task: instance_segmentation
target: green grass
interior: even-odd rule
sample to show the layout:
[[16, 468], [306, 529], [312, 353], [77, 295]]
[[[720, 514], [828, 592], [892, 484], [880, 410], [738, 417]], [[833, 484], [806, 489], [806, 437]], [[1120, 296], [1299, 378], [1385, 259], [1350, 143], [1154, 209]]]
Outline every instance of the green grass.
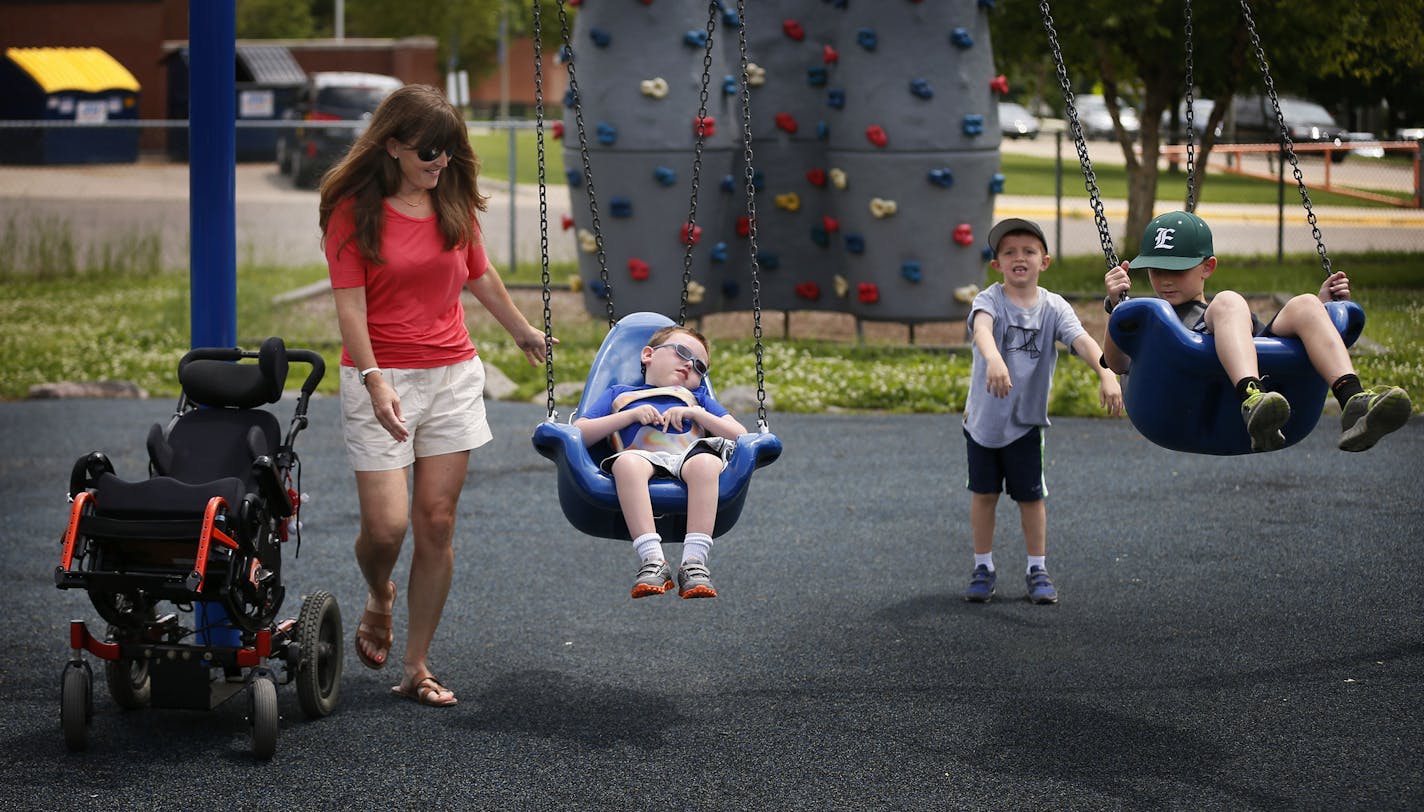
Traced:
[[[486, 133], [478, 132], [471, 136], [472, 145], [480, 160], [482, 177], [492, 180], [509, 181], [509, 133], [503, 129]], [[536, 134], [532, 129], [517, 130], [515, 151], [517, 182], [521, 184], [538, 184], [538, 160]], [[552, 187], [563, 187], [567, 182], [564, 172], [563, 142], [552, 138], [546, 129], [545, 138], [546, 164], [546, 183]]]
[[[1226, 173], [1212, 173], [1201, 188], [1200, 203], [1277, 205], [1279, 192], [1277, 182]], [[1001, 153], [1001, 171], [1006, 177], [1005, 192], [1012, 195], [1054, 196], [1056, 187], [1056, 163], [1054, 159], [1006, 153]], [[1093, 169], [1100, 196], [1105, 199], [1127, 199], [1127, 175], [1124, 165], [1095, 164]], [[1086, 194], [1084, 181], [1075, 151], [1066, 146], [1061, 180], [1064, 197], [1079, 197]], [[1157, 197], [1159, 203], [1180, 207], [1185, 194], [1185, 172], [1164, 172], [1159, 175]], [[1312, 204], [1388, 208], [1385, 204], [1308, 188]], [[1288, 206], [1301, 206], [1295, 181], [1287, 174], [1284, 203]], [[1363, 190], [1408, 201], [1411, 196], [1403, 192], [1380, 190]]]
[[[127, 380], [160, 397], [177, 395], [176, 362], [189, 347], [189, 277], [185, 271], [156, 272], [163, 250], [157, 236], [140, 234], [80, 252], [70, 224], [58, 220], [19, 224], [13, 215], [0, 223], [0, 325], [0, 399], [23, 398], [31, 385], [61, 381]], [[820, 412], [830, 409], [952, 413], [963, 409], [970, 371], [969, 352], [892, 344], [856, 344], [767, 338], [764, 356], [765, 382], [776, 412]], [[1386, 382], [1405, 387], [1424, 403], [1424, 264], [1418, 254], [1335, 255], [1333, 264], [1350, 272], [1354, 294], [1369, 314], [1366, 336], [1377, 351], [1356, 353], [1356, 363], [1366, 384]], [[326, 277], [324, 266], [290, 267], [243, 265], [238, 268], [238, 344], [255, 348], [265, 336], [282, 335], [289, 345], [317, 350], [333, 371], [340, 359], [340, 336], [327, 298], [275, 305], [274, 296]], [[1283, 263], [1257, 257], [1225, 257], [1212, 282], [1239, 290], [1303, 292], [1317, 290], [1322, 272], [1316, 255], [1288, 256]], [[544, 367], [531, 367], [499, 327], [476, 307], [469, 309], [472, 335], [484, 358], [515, 380], [518, 399], [542, 398], [545, 387]], [[582, 382], [604, 333], [602, 318], [584, 317], [555, 324], [557, 381]], [[1050, 410], [1056, 415], [1098, 415], [1096, 376], [1081, 361], [1065, 358], [1056, 377]], [[1056, 291], [1096, 299], [1104, 270], [1101, 258], [1069, 257], [1055, 263], [1045, 284]], [[750, 340], [717, 342], [718, 386], [723, 388], [755, 385], [755, 357]], [[508, 279], [539, 280], [539, 267], [526, 265], [506, 274]], [[555, 281], [572, 277], [573, 267], [551, 268]], [[323, 381], [321, 392], [336, 392], [337, 375]]]

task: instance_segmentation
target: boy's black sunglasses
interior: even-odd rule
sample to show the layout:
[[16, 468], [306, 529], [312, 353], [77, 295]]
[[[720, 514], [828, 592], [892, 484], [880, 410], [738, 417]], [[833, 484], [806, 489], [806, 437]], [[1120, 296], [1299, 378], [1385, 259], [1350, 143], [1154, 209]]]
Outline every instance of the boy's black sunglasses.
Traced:
[[679, 343], [666, 343], [651, 347], [655, 350], [667, 347], [673, 348], [680, 359], [685, 362], [691, 362], [695, 371], [701, 376], [705, 376], [708, 371], [708, 365], [696, 357], [688, 347]]

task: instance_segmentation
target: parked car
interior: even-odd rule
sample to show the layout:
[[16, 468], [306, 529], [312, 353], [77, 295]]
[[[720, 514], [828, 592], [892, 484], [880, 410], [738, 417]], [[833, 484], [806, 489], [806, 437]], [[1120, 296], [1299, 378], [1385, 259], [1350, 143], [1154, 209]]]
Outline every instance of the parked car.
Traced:
[[[1192, 121], [1194, 141], [1200, 143], [1206, 131], [1206, 125], [1215, 106], [1215, 101], [1208, 99], [1194, 99], [1192, 106]], [[1161, 122], [1161, 132], [1163, 137], [1177, 143], [1185, 143], [1185, 130], [1187, 122], [1185, 100], [1178, 104], [1178, 120], [1176, 129], [1172, 129], [1171, 115], [1167, 110], [1163, 112]], [[1223, 128], [1219, 123], [1216, 132], [1218, 142]]]
[[[1115, 138], [1112, 118], [1102, 95], [1081, 95], [1075, 97], [1076, 112], [1086, 138], [1091, 139], [1106, 139]], [[1136, 109], [1120, 98], [1118, 104], [1121, 124], [1131, 138], [1135, 138], [1140, 131], [1140, 121]]]
[[1013, 102], [1002, 101], [998, 102], [998, 114], [1002, 137], [1014, 139], [1027, 138], [1031, 140], [1037, 138], [1040, 131], [1040, 122], [1023, 106]]
[[[1282, 96], [1279, 100], [1281, 114], [1293, 143], [1302, 144], [1316, 143], [1342, 145], [1350, 140], [1348, 131], [1336, 122], [1332, 115], [1322, 106], [1314, 102], [1298, 98]], [[1278, 143], [1281, 139], [1280, 127], [1269, 100], [1261, 96], [1234, 97], [1232, 105], [1232, 121], [1228, 121], [1223, 139], [1238, 143]], [[1350, 150], [1342, 149], [1331, 154], [1332, 162], [1342, 162]]]
[[[279, 130], [276, 149], [279, 171], [292, 177], [295, 186], [307, 188], [314, 187], [325, 172], [344, 155], [362, 128], [349, 122], [366, 122], [380, 102], [404, 83], [395, 77], [378, 74], [339, 71], [311, 73], [286, 117], [300, 125]], [[344, 122], [337, 127], [325, 122]]]

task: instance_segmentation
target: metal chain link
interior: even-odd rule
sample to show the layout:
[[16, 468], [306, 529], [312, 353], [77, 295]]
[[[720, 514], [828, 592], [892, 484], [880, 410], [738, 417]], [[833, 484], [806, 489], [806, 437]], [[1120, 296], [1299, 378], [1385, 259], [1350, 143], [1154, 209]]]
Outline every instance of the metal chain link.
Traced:
[[704, 122], [706, 118], [709, 93], [710, 73], [713, 55], [714, 33], [717, 21], [720, 0], [709, 0], [709, 15], [706, 27], [706, 40], [703, 61], [698, 112], [695, 124], [695, 148], [690, 182], [691, 190], [688, 219], [685, 225], [683, 271], [678, 322], [679, 326], [685, 325], [689, 300], [689, 291], [692, 280], [692, 261], [703, 152], [706, 138]]
[[748, 50], [746, 29], [745, 0], [738, 0], [740, 68], [740, 93], [742, 105], [742, 130], [744, 155], [752, 296], [754, 320], [754, 345], [757, 397], [757, 415], [758, 431], [765, 434], [770, 430], [767, 418], [764, 361], [763, 331], [761, 319], [761, 306], [755, 199], [755, 176], [753, 156]]
[[1075, 108], [1074, 97], [1068, 77], [1060, 44], [1056, 34], [1048, 0], [1041, 0], [1040, 9], [1054, 59], [1058, 78], [1064, 99], [1069, 126], [1074, 139], [1091, 204], [1094, 211], [1094, 217], [1108, 269], [1118, 267], [1119, 261], [1116, 255], [1087, 148], [1085, 136]]
[[551, 304], [551, 280], [549, 264], [549, 227], [546, 168], [546, 146], [544, 136], [544, 112], [543, 97], [541, 12], [539, 0], [533, 2], [532, 32], [534, 56], [534, 69], [537, 169], [540, 233], [542, 294], [545, 343], [546, 399], [546, 416], [548, 420], [556, 420], [555, 398], [554, 353]]
[[1240, 5], [1252, 46], [1262, 74], [1264, 83], [1281, 135], [1283, 156], [1289, 161], [1316, 245], [1325, 275], [1329, 277], [1332, 272], [1331, 266], [1303, 176], [1280, 106], [1279, 101], [1250, 8], [1246, 0], [1240, 0]]
[[583, 182], [586, 186], [592, 226], [596, 247], [596, 256], [600, 271], [600, 278], [604, 288], [606, 314], [610, 331], [616, 325], [616, 316], [604, 242], [598, 210], [586, 130], [582, 112], [581, 99], [576, 76], [574, 52], [565, 0], [559, 0], [558, 5], [563, 45], [567, 55], [567, 67], [569, 82], [569, 91], [572, 97], [583, 173]]
[[1186, 186], [1185, 209], [1189, 213], [1194, 212], [1196, 204], [1195, 179], [1194, 98], [1194, 58], [1192, 9], [1191, 0], [1184, 0], [1184, 35], [1186, 55], [1185, 68], [1186, 150]]

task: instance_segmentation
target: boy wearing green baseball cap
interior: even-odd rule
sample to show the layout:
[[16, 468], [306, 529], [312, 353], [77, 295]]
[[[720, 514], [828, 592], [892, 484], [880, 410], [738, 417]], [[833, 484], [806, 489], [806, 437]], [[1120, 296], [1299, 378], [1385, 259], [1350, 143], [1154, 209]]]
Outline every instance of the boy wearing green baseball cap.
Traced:
[[[1105, 274], [1106, 304], [1108, 312], [1131, 287], [1128, 270], [1146, 270], [1155, 295], [1171, 304], [1186, 329], [1214, 335], [1217, 355], [1242, 401], [1241, 411], [1255, 452], [1283, 448], [1286, 440], [1281, 430], [1291, 416], [1291, 406], [1281, 393], [1262, 390], [1253, 338], [1258, 335], [1300, 339], [1316, 372], [1327, 382], [1342, 408], [1342, 432], [1337, 446], [1344, 451], [1363, 451], [1375, 445], [1382, 436], [1401, 427], [1413, 412], [1408, 394], [1400, 387], [1378, 386], [1365, 390], [1359, 380], [1345, 346], [1322, 303], [1351, 296], [1345, 272], [1335, 271], [1325, 280], [1317, 294], [1301, 294], [1289, 300], [1269, 323], [1263, 326], [1240, 293], [1223, 289], [1208, 300], [1204, 292], [1205, 282], [1218, 269], [1210, 227], [1199, 217], [1186, 211], [1173, 211], [1154, 217], [1143, 233], [1138, 257]], [[1106, 335], [1103, 355], [1109, 367], [1119, 374], [1127, 373], [1132, 360]]]

